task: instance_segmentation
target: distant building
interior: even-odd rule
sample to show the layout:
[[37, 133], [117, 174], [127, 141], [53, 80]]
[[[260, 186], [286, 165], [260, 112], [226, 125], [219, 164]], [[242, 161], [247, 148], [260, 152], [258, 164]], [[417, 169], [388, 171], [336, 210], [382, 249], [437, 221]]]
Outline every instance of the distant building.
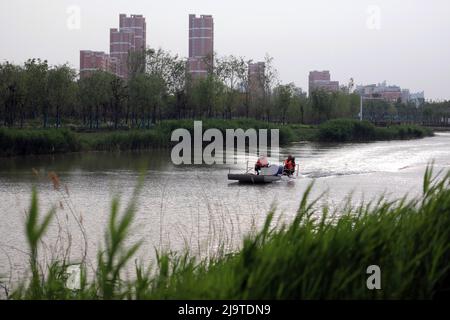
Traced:
[[118, 65], [117, 76], [124, 78], [128, 78], [128, 58], [130, 53], [146, 49], [146, 23], [145, 18], [141, 15], [132, 15], [129, 17], [125, 14], [120, 14], [119, 19], [120, 20], [119, 29], [115, 28], [110, 29], [110, 57], [117, 59]]
[[321, 90], [333, 92], [339, 91], [339, 82], [337, 81], [331, 81], [330, 71], [311, 71], [309, 74], [309, 94], [310, 96], [312, 92], [316, 90]]
[[80, 78], [85, 78], [90, 76], [93, 72], [98, 71], [111, 71], [111, 57], [104, 52], [98, 51], [84, 50], [80, 50]]
[[424, 100], [424, 96], [423, 92], [415, 94], [411, 94], [409, 89], [401, 89], [401, 87], [394, 85], [387, 85], [386, 81], [378, 84], [364, 85], [357, 86], [355, 92], [362, 96], [366, 98], [374, 99], [378, 99], [393, 103], [397, 102], [401, 102], [406, 104], [413, 100], [417, 106], [421, 98]]
[[421, 92], [413, 93], [410, 94], [409, 101], [410, 102], [414, 103], [416, 106], [417, 108], [425, 103], [425, 98], [424, 91]]
[[402, 89], [401, 92], [401, 102], [405, 104], [407, 104], [410, 100], [410, 90], [408, 89]]
[[262, 96], [264, 92], [265, 76], [265, 62], [258, 62], [256, 63], [249, 63], [248, 70], [248, 81], [249, 91], [253, 94], [257, 96]]
[[214, 23], [212, 15], [202, 15], [198, 18], [194, 13], [189, 16], [189, 48], [188, 67], [188, 71], [193, 78], [203, 77], [207, 75], [209, 71], [213, 66], [214, 42]]
[[120, 14], [119, 29], [115, 28], [110, 29], [110, 54], [98, 51], [80, 50], [80, 78], [88, 77], [94, 71], [100, 70], [110, 72], [120, 77], [124, 78], [128, 78], [128, 58], [130, 53], [140, 50], [145, 50], [146, 46], [146, 23], [145, 18], [141, 15], [132, 15], [128, 17], [126, 14]]

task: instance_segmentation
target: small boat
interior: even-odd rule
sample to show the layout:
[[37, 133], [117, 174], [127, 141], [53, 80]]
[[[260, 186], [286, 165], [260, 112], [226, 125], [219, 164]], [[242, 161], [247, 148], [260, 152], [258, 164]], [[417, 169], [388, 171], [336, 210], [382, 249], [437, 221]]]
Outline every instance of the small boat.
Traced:
[[[262, 168], [259, 175], [248, 171], [250, 171], [247, 163], [247, 169], [245, 173], [238, 174], [228, 173], [228, 180], [237, 181], [241, 183], [264, 184], [270, 183], [278, 181], [285, 180], [290, 181], [296, 178], [293, 176], [288, 176], [282, 173], [282, 166], [272, 165], [266, 168]], [[297, 173], [298, 176], [298, 170]]]
[[281, 180], [281, 176], [258, 175], [251, 173], [237, 174], [233, 174], [229, 173], [228, 176], [228, 180], [231, 180], [238, 181], [241, 183], [250, 183], [257, 184], [270, 183]]

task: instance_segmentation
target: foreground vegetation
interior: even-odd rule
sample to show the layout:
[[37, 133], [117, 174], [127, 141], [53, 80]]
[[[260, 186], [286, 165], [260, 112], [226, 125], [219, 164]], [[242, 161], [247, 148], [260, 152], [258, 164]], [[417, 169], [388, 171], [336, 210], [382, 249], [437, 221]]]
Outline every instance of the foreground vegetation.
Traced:
[[[0, 156], [8, 156], [42, 154], [50, 154], [83, 151], [103, 151], [138, 150], [156, 148], [169, 148], [177, 142], [171, 142], [171, 133], [177, 128], [186, 128], [192, 133], [194, 129], [194, 122], [190, 120], [167, 120], [161, 122], [150, 129], [114, 130], [86, 132], [78, 132], [67, 129], [14, 129], [0, 128]], [[296, 141], [316, 141], [331, 142], [364, 141], [420, 138], [426, 136], [433, 135], [431, 130], [417, 126], [393, 126], [385, 128], [378, 128], [367, 122], [360, 122], [356, 120], [344, 119], [332, 120], [319, 126], [293, 125], [283, 125], [248, 119], [226, 120], [208, 119], [203, 121], [203, 131], [212, 128], [217, 128], [225, 134], [225, 129], [279, 129], [280, 144], [284, 145]]]
[[[96, 272], [92, 280], [87, 281], [86, 266], [82, 265], [81, 289], [69, 290], [65, 286], [66, 276], [64, 271], [69, 261], [59, 261], [47, 266], [38, 266], [39, 242], [53, 216], [51, 211], [43, 220], [39, 217], [36, 191], [34, 192], [26, 224], [26, 231], [31, 253], [30, 266], [31, 278], [12, 289], [9, 299], [382, 299], [429, 299], [442, 297], [450, 292], [450, 173], [437, 179], [428, 168], [424, 178], [422, 197], [415, 200], [400, 199], [396, 201], [380, 200], [373, 203], [352, 207], [348, 204], [335, 212], [325, 206], [322, 210], [315, 209], [315, 202], [308, 199], [312, 185], [306, 190], [294, 220], [290, 224], [273, 226], [274, 211], [269, 213], [264, 227], [257, 234], [247, 236], [238, 252], [220, 252], [206, 260], [198, 261], [188, 252], [179, 255], [157, 252], [157, 261], [152, 270], [152, 265], [136, 264], [134, 279], [126, 280], [122, 278], [125, 266], [136, 254], [139, 244], [129, 247], [124, 244], [133, 223], [138, 192], [134, 196], [123, 214], [118, 213], [119, 204], [117, 200], [113, 201], [103, 250], [98, 253]], [[381, 268], [381, 290], [368, 290], [366, 283], [368, 276], [366, 268], [375, 264]]]

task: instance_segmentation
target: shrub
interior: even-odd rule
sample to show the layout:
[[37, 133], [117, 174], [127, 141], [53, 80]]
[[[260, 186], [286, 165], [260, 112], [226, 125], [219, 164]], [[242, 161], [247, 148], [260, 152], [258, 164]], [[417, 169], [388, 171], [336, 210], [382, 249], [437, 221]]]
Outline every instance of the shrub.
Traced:
[[0, 156], [28, 155], [29, 154], [48, 154], [79, 151], [81, 148], [81, 144], [77, 136], [72, 132], [66, 129], [10, 129], [0, 128]]
[[432, 131], [429, 129], [413, 125], [396, 125], [388, 127], [375, 127], [371, 122], [348, 119], [337, 119], [326, 122], [319, 126], [318, 138], [320, 141], [331, 142], [363, 141], [384, 140], [403, 139], [420, 138], [432, 135]]

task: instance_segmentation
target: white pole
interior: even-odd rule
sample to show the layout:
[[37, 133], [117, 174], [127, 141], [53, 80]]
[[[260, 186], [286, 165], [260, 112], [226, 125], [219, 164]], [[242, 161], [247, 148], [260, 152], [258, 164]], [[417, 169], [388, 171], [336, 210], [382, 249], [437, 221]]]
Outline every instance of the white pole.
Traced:
[[359, 113], [360, 117], [360, 121], [364, 120], [363, 119], [363, 98], [361, 94], [360, 99], [360, 115]]

